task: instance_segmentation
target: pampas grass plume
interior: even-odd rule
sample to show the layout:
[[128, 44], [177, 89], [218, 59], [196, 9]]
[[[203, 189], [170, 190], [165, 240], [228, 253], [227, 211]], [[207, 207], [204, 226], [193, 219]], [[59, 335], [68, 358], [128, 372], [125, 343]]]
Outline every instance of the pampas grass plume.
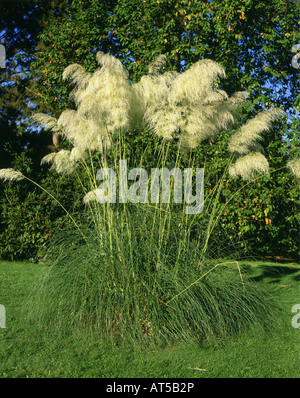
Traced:
[[4, 169], [0, 169], [0, 179], [2, 179], [4, 181], [19, 181], [25, 178], [23, 174], [19, 171], [17, 171], [11, 168], [6, 168]]
[[236, 177], [241, 176], [243, 179], [248, 180], [252, 179], [254, 175], [258, 172], [264, 174], [268, 173], [269, 169], [269, 165], [266, 157], [259, 152], [255, 152], [248, 154], [237, 159], [235, 163], [229, 167], [229, 173], [232, 177]]

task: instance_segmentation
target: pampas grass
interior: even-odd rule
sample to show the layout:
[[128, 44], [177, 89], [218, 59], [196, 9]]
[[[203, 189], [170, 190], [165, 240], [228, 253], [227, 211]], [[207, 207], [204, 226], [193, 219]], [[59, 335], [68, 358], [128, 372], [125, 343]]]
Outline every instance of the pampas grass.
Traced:
[[[212, 270], [213, 264], [205, 261], [200, 265], [201, 252], [196, 243], [186, 240], [184, 247], [177, 242], [175, 230], [178, 218], [173, 215], [169, 223], [160, 211], [156, 213], [147, 206], [136, 205], [130, 209], [116, 207], [107, 219], [101, 218], [97, 226], [89, 229], [85, 240], [75, 231], [60, 231], [52, 241], [51, 266], [47, 275], [36, 288], [28, 305], [30, 309], [29, 320], [38, 322], [50, 334], [63, 334], [83, 331], [92, 333], [115, 342], [126, 342], [134, 345], [145, 346], [177, 342], [199, 342], [210, 338], [223, 338], [232, 336], [239, 331], [248, 329], [257, 323], [266, 327], [271, 324], [274, 311], [270, 298], [257, 288], [255, 284], [243, 276], [243, 284], [236, 263], [225, 263]], [[154, 229], [148, 228], [154, 224]]]
[[[94, 73], [88, 73], [78, 64], [71, 65], [64, 71], [63, 78], [75, 86], [70, 95], [78, 109], [66, 109], [57, 120], [51, 116], [38, 114], [35, 119], [70, 142], [73, 148], [46, 155], [41, 163], [49, 163], [59, 173], [72, 174], [84, 170], [83, 200], [86, 206], [87, 222], [79, 225], [73, 220], [76, 228], [58, 232], [52, 240], [48, 256], [50, 263], [49, 272], [36, 288], [28, 304], [27, 318], [38, 323], [50, 332], [87, 331], [115, 341], [124, 341], [142, 344], [176, 341], [201, 341], [213, 336], [225, 338], [256, 323], [265, 326], [272, 322], [274, 309], [270, 300], [241, 271], [238, 262], [221, 262], [207, 257], [209, 243], [217, 224], [221, 186], [228, 169], [232, 175], [248, 179], [256, 172], [264, 173], [268, 171], [268, 165], [258, 141], [279, 114], [277, 110], [265, 112], [246, 123], [233, 135], [229, 145], [229, 161], [223, 176], [205, 200], [203, 213], [191, 216], [186, 214], [186, 204], [162, 203], [147, 204], [114, 203], [104, 200], [104, 191], [98, 188], [96, 173], [100, 167], [116, 168], [119, 161], [126, 159], [127, 151], [123, 140], [128, 128], [138, 128], [142, 122], [152, 129], [154, 134], [162, 139], [159, 152], [153, 154], [159, 169], [166, 166], [170, 141], [179, 143], [174, 167], [183, 164], [181, 157], [207, 139], [213, 142], [220, 131], [231, 129], [240, 118], [239, 107], [246, 99], [245, 92], [238, 92], [229, 97], [225, 91], [215, 89], [215, 82], [225, 76], [225, 70], [213, 60], [200, 60], [183, 73], [161, 71], [167, 60], [162, 55], [150, 64], [148, 74], [135, 84], [129, 82], [127, 72], [121, 62], [110, 55], [99, 52], [96, 57], [99, 66]], [[18, 180], [22, 177], [16, 171], [2, 171], [2, 178]], [[196, 219], [203, 226], [197, 237], [192, 238], [191, 230]], [[136, 166], [148, 168], [140, 159], [136, 159]], [[193, 158], [189, 157], [189, 167], [195, 167]]]

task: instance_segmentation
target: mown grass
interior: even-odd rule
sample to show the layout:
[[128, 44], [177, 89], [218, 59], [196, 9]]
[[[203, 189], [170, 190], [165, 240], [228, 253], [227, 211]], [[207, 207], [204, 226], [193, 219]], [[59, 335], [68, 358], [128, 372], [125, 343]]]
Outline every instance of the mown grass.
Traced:
[[274, 329], [265, 333], [258, 325], [232, 338], [224, 339], [211, 338], [201, 344], [185, 343], [137, 349], [130, 346], [109, 343], [99, 336], [93, 337], [83, 334], [73, 334], [60, 339], [56, 336], [44, 335], [36, 325], [23, 322], [22, 315], [22, 307], [32, 289], [47, 269], [46, 265], [23, 262], [0, 262], [0, 303], [6, 307], [6, 329], [0, 329], [0, 378], [84, 378], [88, 377], [111, 378], [242, 378], [298, 378], [300, 374], [300, 350], [299, 329], [292, 328], [292, 318], [295, 314], [291, 312], [293, 305], [300, 303], [299, 290], [300, 266], [296, 264], [284, 264], [265, 262], [244, 262], [240, 265], [260, 286], [270, 292], [283, 311], [274, 321]]

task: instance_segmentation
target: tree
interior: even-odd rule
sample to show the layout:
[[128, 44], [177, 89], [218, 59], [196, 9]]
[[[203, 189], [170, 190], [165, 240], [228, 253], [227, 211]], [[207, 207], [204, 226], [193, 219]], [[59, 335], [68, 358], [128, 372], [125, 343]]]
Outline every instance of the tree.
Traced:
[[[30, 97], [30, 87], [32, 83], [30, 75], [30, 68], [36, 48], [39, 42], [38, 35], [42, 30], [50, 12], [59, 14], [62, 7], [67, 5], [63, 1], [23, 0], [17, 1], [0, 1], [1, 41], [6, 50], [6, 68], [0, 70], [0, 166], [17, 168], [36, 181], [41, 182], [51, 190], [56, 193], [60, 200], [68, 204], [72, 193], [72, 180], [59, 180], [40, 167], [40, 158], [50, 151], [48, 147], [51, 143], [51, 137], [44, 130], [33, 128], [30, 118], [36, 106]], [[0, 232], [0, 257], [7, 259], [15, 259], [34, 258], [38, 250], [49, 237], [58, 219], [62, 214], [55, 204], [50, 201], [43, 200], [41, 205], [41, 195], [28, 184], [23, 184], [21, 189], [10, 186], [3, 187], [1, 183], [0, 190]], [[62, 193], [62, 185], [69, 183], [69, 188]]]

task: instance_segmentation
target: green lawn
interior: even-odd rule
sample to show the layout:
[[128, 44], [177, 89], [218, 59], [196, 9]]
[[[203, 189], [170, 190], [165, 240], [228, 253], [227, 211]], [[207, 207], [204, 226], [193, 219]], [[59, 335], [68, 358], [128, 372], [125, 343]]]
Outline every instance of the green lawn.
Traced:
[[227, 341], [209, 341], [201, 345], [186, 345], [180, 344], [162, 348], [140, 349], [112, 345], [91, 337], [71, 337], [64, 340], [39, 334], [36, 325], [27, 325], [22, 323], [21, 306], [31, 289], [46, 269], [45, 265], [22, 262], [0, 262], [0, 303], [6, 307], [6, 328], [0, 329], [0, 378], [40, 378], [57, 377], [61, 378], [72, 377], [81, 378], [90, 377], [113, 378], [241, 378], [298, 378], [300, 374], [300, 350], [299, 329], [292, 327], [292, 307], [296, 304], [300, 304], [299, 289], [300, 266], [296, 264], [284, 264], [265, 262], [242, 262], [242, 269], [247, 270], [260, 286], [268, 290], [284, 310], [279, 319], [274, 319], [274, 330], [266, 333], [256, 327], [241, 335]]

